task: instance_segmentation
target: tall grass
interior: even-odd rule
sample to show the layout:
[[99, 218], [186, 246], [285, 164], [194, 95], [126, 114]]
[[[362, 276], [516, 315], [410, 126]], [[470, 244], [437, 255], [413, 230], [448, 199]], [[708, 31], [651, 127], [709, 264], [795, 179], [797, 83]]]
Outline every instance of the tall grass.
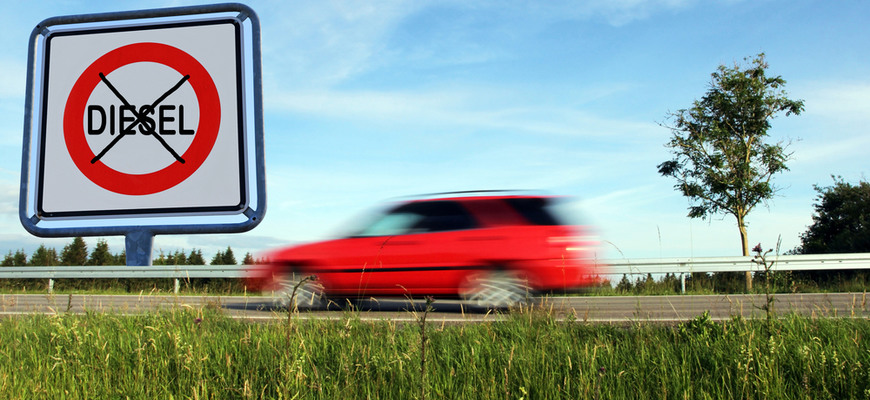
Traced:
[[704, 315], [676, 327], [637, 323], [627, 327], [591, 325], [576, 321], [559, 321], [543, 309], [512, 312], [506, 321], [448, 326], [430, 318], [426, 330], [415, 324], [364, 321], [351, 312], [339, 320], [289, 319], [272, 323], [252, 323], [230, 319], [211, 307], [199, 309], [178, 308], [158, 313], [134, 316], [90, 313], [81, 315], [33, 315], [0, 320], [0, 397], [16, 399], [113, 399], [117, 398], [234, 399], [260, 398], [281, 399], [412, 399], [416, 398], [481, 399], [597, 399], [674, 398], [854, 399], [870, 397], [870, 321], [863, 319], [815, 319], [793, 316], [775, 320], [770, 331], [767, 322], [737, 319], [717, 324]]

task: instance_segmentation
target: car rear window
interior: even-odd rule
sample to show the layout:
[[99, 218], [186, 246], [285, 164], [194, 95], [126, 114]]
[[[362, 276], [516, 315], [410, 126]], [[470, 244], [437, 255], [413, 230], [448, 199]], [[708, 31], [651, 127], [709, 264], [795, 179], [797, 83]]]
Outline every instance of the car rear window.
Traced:
[[508, 198], [504, 201], [511, 206], [514, 210], [520, 214], [530, 223], [536, 225], [563, 225], [548, 208], [551, 204], [550, 199], [544, 198], [532, 198]]

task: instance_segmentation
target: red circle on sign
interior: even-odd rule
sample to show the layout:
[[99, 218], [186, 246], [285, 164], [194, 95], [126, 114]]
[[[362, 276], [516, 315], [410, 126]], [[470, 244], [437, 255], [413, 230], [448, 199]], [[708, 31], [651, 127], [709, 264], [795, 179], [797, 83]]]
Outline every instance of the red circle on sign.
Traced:
[[[221, 111], [218, 93], [210, 74], [195, 58], [180, 49], [161, 43], [142, 42], [126, 45], [110, 51], [93, 62], [82, 74], [74, 85], [67, 100], [63, 118], [64, 137], [70, 156], [80, 171], [95, 184], [112, 192], [128, 195], [146, 195], [161, 192], [177, 185], [192, 175], [205, 161], [213, 148], [219, 130]], [[164, 168], [147, 174], [130, 174], [117, 171], [109, 167], [101, 161], [91, 162], [95, 155], [87, 142], [83, 126], [86, 104], [93, 91], [101, 81], [100, 73], [107, 75], [119, 68], [136, 62], [151, 62], [163, 64], [184, 75], [191, 76], [188, 80], [195, 93], [199, 107], [199, 118], [195, 136], [185, 153], [181, 156], [185, 163], [175, 162]]]

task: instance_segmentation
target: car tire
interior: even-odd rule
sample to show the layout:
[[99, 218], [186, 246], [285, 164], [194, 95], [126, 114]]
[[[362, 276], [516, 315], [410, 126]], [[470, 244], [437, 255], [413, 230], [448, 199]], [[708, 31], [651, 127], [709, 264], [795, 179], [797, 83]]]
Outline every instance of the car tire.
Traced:
[[526, 280], [513, 271], [502, 269], [495, 269], [474, 274], [468, 278], [460, 293], [462, 298], [467, 302], [474, 305], [491, 309], [502, 309], [527, 304], [530, 298], [530, 288]]
[[291, 310], [310, 309], [317, 309], [322, 307], [325, 303], [324, 288], [314, 275], [308, 275], [292, 273], [278, 280], [279, 289], [276, 292], [276, 305], [282, 308], [286, 308]]

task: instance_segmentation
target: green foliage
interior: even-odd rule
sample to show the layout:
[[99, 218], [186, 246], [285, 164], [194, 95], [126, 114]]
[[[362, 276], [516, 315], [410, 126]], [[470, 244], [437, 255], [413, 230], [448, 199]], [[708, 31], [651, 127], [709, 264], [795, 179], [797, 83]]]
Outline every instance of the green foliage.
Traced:
[[223, 263], [226, 265], [236, 265], [237, 263], [236, 259], [231, 248], [228, 246], [226, 251], [224, 252], [223, 257]]
[[690, 340], [699, 340], [707, 342], [712, 338], [718, 337], [721, 333], [720, 327], [714, 322], [710, 316], [709, 311], [704, 311], [703, 314], [691, 320], [679, 324], [678, 328], [681, 336], [685, 339]]
[[23, 249], [19, 249], [14, 253], [10, 250], [4, 258], [0, 265], [5, 266], [27, 266], [27, 256]]
[[826, 187], [813, 186], [818, 193], [817, 201], [814, 207], [813, 223], [801, 236], [801, 244], [795, 251], [800, 254], [847, 253], [870, 252], [870, 183], [862, 180], [856, 185], [849, 184], [840, 177], [834, 177], [834, 185]]
[[109, 265], [122, 265], [117, 263], [118, 257], [114, 256], [110, 253], [108, 245], [106, 241], [100, 238], [92, 251], [88, 260], [88, 265], [100, 266]]
[[77, 266], [82, 266], [88, 264], [88, 255], [87, 246], [82, 237], [75, 237], [72, 242], [65, 246], [61, 254], [61, 259], [60, 261], [62, 265]]
[[211, 261], [210, 265], [236, 265], [237, 263], [231, 247], [228, 246], [226, 251], [218, 251]]
[[55, 266], [61, 264], [57, 254], [56, 250], [53, 248], [48, 248], [42, 243], [33, 254], [30, 259], [29, 265], [34, 266]]
[[676, 275], [668, 273], [658, 281], [653, 278], [652, 274], [643, 275], [636, 277], [634, 283], [624, 274], [613, 290], [618, 294], [651, 295], [663, 295], [680, 293], [682, 289], [681, 284]]
[[[639, 323], [626, 327], [563, 322], [536, 310], [509, 315], [505, 321], [473, 324], [431, 324], [424, 334], [415, 325], [364, 321], [352, 314], [336, 320], [298, 319], [289, 324], [283, 322], [255, 323], [234, 320], [208, 308], [126, 316], [90, 313], [82, 315], [24, 316], [0, 320], [0, 390], [5, 398], [52, 399], [126, 398], [279, 399], [400, 399], [423, 398], [476, 399], [630, 399], [639, 398], [684, 399], [863, 399], [870, 396], [870, 356], [864, 339], [870, 336], [870, 321], [863, 319], [832, 319], [789, 316], [774, 322], [775, 335], [768, 336], [766, 322], [737, 319], [717, 323], [704, 315], [675, 327]], [[422, 343], [426, 343], [426, 376], [421, 378]]]
[[[801, 243], [793, 252], [800, 254], [817, 254], [870, 252], [870, 183], [863, 180], [854, 185], [846, 182], [840, 177], [834, 177], [834, 185], [826, 187], [813, 186], [818, 193], [814, 209], [813, 222], [801, 236]], [[857, 290], [866, 290], [866, 286], [870, 280], [870, 270], [843, 270], [841, 271], [796, 271], [791, 274], [794, 284], [812, 287], [842, 285], [853, 282], [858, 284]]]
[[677, 180], [675, 188], [692, 202], [687, 215], [692, 218], [704, 218], [716, 214], [734, 215], [740, 229], [744, 255], [749, 255], [745, 229], [745, 218], [756, 205], [771, 198], [776, 191], [770, 180], [773, 175], [787, 170], [786, 164], [791, 155], [782, 142], [771, 144], [766, 142], [771, 119], [783, 112], [787, 115], [802, 113], [804, 106], [803, 100], [790, 100], [783, 88], [786, 82], [781, 76], [769, 77], [765, 73], [768, 67], [763, 53], [749, 61], [745, 68], [738, 65], [731, 67], [721, 66], [713, 73], [710, 87], [703, 98], [695, 101], [690, 109], [682, 109], [668, 115], [674, 125], [666, 126], [674, 134], [667, 145], [675, 157], [658, 165], [658, 173]]
[[205, 265], [205, 261], [202, 254], [202, 251], [198, 249], [193, 249], [187, 257], [187, 265]]
[[621, 279], [618, 283], [616, 287], [617, 292], [626, 293], [630, 292], [632, 291], [633, 285], [629, 279], [628, 278], [626, 274], [623, 274]]

